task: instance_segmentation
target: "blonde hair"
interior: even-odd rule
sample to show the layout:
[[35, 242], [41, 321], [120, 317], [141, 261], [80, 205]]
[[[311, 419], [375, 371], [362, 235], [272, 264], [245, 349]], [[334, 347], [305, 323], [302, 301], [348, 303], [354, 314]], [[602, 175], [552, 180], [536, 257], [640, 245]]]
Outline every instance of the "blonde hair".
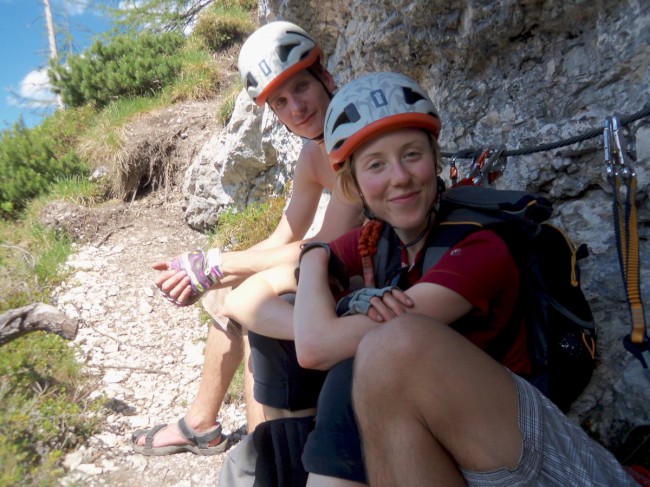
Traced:
[[[362, 200], [354, 172], [352, 161], [353, 155], [343, 163], [340, 170], [336, 174], [336, 183], [341, 195], [346, 199], [355, 204], [365, 204]], [[425, 132], [427, 133], [432, 151], [434, 163], [436, 167], [436, 174], [441, 174], [443, 165], [441, 151], [437, 140], [431, 132]]]

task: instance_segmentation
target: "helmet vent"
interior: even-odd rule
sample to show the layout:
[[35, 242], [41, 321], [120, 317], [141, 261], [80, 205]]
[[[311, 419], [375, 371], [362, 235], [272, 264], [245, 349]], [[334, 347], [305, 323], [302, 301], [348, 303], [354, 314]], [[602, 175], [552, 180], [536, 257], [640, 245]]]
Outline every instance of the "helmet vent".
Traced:
[[332, 151], [334, 151], [338, 149], [344, 144], [347, 139], [341, 139], [343, 140], [339, 140], [332, 148]]
[[334, 132], [339, 127], [344, 124], [351, 123], [355, 123], [359, 121], [361, 117], [358, 111], [352, 102], [345, 107], [343, 111], [336, 120], [332, 126], [331, 131]]
[[253, 87], [257, 87], [258, 84], [254, 77], [249, 73], [246, 77], [246, 87], [247, 89], [252, 86]]
[[409, 105], [413, 105], [422, 100], [426, 100], [425, 96], [413, 90], [409, 87], [403, 87], [402, 90], [403, 90], [405, 103]]
[[279, 58], [283, 63], [287, 61], [292, 50], [300, 45], [299, 43], [296, 42], [288, 44], [280, 45], [276, 47], [276, 52]]

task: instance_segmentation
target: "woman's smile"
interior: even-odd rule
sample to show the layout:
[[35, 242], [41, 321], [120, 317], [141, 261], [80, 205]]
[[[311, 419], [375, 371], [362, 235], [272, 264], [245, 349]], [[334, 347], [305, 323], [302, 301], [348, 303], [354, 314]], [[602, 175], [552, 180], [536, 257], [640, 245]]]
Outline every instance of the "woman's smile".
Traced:
[[389, 202], [398, 205], [406, 205], [415, 202], [417, 198], [420, 193], [419, 191], [414, 191], [405, 193], [388, 199]]

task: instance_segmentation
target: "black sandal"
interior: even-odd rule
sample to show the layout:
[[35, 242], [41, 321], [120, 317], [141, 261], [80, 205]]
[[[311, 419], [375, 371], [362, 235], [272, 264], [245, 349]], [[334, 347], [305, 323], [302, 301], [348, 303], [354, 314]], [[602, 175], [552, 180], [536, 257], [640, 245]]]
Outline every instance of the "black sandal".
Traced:
[[[229, 441], [227, 436], [223, 435], [221, 425], [217, 422], [217, 429], [204, 433], [200, 433], [194, 430], [187, 425], [183, 417], [178, 422], [179, 428], [182, 434], [192, 444], [176, 445], [170, 445], [154, 447], [153, 442], [155, 436], [159, 431], [167, 426], [167, 424], [161, 424], [149, 429], [140, 429], [133, 432], [132, 435], [133, 448], [135, 452], [148, 456], [160, 456], [173, 454], [183, 452], [190, 452], [198, 455], [207, 456], [218, 454], [223, 452], [227, 449]], [[144, 445], [137, 445], [136, 443], [142, 435], [146, 435]], [[210, 446], [210, 443], [220, 436], [222, 437], [220, 443], [214, 446]]]

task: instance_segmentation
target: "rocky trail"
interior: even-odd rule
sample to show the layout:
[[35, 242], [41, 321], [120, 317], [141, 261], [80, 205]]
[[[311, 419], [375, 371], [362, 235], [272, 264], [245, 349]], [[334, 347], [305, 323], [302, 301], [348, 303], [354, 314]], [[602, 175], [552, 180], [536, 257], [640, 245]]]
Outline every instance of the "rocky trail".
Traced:
[[[58, 215], [76, 223], [73, 233], [84, 237], [66, 264], [70, 269], [70, 277], [54, 291], [54, 303], [69, 316], [79, 318], [79, 331], [75, 340], [82, 352], [81, 359], [97, 380], [94, 396], [107, 398], [105, 416], [99, 431], [80, 448], [64, 457], [66, 473], [62, 485], [109, 486], [215, 486], [224, 454], [204, 458], [188, 453], [157, 457], [146, 457], [133, 452], [130, 438], [132, 430], [177, 420], [184, 414], [193, 400], [200, 378], [207, 325], [199, 307], [177, 308], [163, 298], [153, 283], [156, 272], [150, 267], [153, 262], [206, 244], [206, 237], [188, 227], [183, 220], [181, 198], [155, 193], [130, 204], [119, 204], [100, 209], [86, 210], [80, 215]], [[236, 437], [245, 427], [244, 405], [239, 402], [223, 405], [219, 418], [226, 433], [234, 432]]]

